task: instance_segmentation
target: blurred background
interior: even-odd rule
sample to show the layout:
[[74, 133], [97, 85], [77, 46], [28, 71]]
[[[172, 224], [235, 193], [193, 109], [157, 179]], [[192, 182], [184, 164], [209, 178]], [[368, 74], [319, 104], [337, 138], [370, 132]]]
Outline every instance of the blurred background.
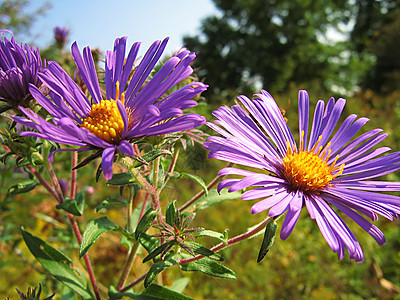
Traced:
[[[128, 35], [128, 43], [143, 41], [142, 52], [155, 40], [171, 37], [165, 55], [170, 55], [182, 45], [197, 53], [195, 65], [197, 75], [210, 86], [198, 111], [213, 121], [212, 110], [222, 105], [232, 105], [239, 94], [251, 95], [265, 89], [271, 93], [285, 113], [292, 132], [297, 132], [297, 94], [299, 89], [308, 89], [312, 108], [318, 100], [342, 97], [348, 99], [344, 116], [354, 113], [371, 119], [362, 131], [380, 127], [390, 134], [384, 143], [396, 151], [400, 148], [400, 0], [281, 0], [121, 1], [83, 1], [1, 0], [0, 5], [0, 28], [12, 29], [18, 41], [40, 47], [42, 58], [59, 61], [73, 70], [73, 63], [69, 54], [70, 45], [76, 40], [81, 49], [88, 45], [102, 58], [106, 50], [111, 48], [116, 37]], [[365, 262], [357, 264], [346, 257], [341, 262], [327, 245], [314, 222], [304, 210], [289, 240], [282, 241], [278, 238], [266, 259], [257, 265], [256, 259], [263, 237], [258, 237], [223, 251], [226, 265], [237, 273], [236, 281], [213, 278], [172, 269], [171, 277], [190, 277], [190, 282], [184, 293], [196, 299], [400, 299], [400, 223], [380, 219], [377, 224], [385, 234], [388, 243], [381, 247], [365, 232], [345, 218], [364, 250]], [[9, 187], [15, 183], [8, 180], [10, 168], [0, 166], [0, 299], [16, 296], [15, 287], [22, 291], [41, 282], [48, 293], [60, 287], [33, 258], [21, 241], [19, 226], [32, 229], [34, 233], [47, 236], [48, 242], [68, 244], [62, 231], [69, 230], [51, 201], [47, 202], [47, 193], [38, 187], [29, 194], [6, 196]], [[216, 231], [223, 231], [228, 228], [231, 237], [262, 220], [263, 215], [250, 215], [251, 203], [237, 199], [223, 202], [196, 218], [197, 224]], [[108, 234], [96, 246], [96, 252], [92, 252], [96, 274], [111, 283], [116, 280], [108, 277], [118, 266], [122, 266], [126, 252], [125, 247], [115, 248], [120, 239]], [[180, 168], [187, 168], [209, 182], [224, 164], [206, 159], [207, 152], [199, 146], [190, 150]], [[83, 168], [80, 174], [86, 180], [88, 192], [93, 191], [88, 201], [89, 211], [107, 196], [119, 197], [118, 189], [109, 192], [102, 180], [97, 184], [88, 169]], [[182, 203], [201, 188], [188, 181], [185, 185], [170, 185], [165, 199]], [[122, 210], [114, 209], [106, 213], [117, 222]], [[398, 172], [384, 179], [400, 180]], [[133, 272], [142, 275], [139, 264]], [[61, 152], [57, 159], [64, 159]], [[20, 173], [21, 180], [27, 179]]]

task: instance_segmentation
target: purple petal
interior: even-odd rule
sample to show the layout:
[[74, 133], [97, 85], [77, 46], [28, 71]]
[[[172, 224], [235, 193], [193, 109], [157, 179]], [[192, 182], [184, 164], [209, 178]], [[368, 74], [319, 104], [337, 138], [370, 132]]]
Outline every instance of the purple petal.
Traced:
[[112, 178], [113, 174], [113, 162], [115, 150], [115, 146], [110, 147], [105, 149], [104, 150], [102, 154], [102, 164], [101, 162], [102, 169], [105, 179], [109, 180]]
[[254, 214], [261, 212], [268, 209], [273, 206], [280, 202], [284, 199], [291, 196], [290, 195], [286, 190], [286, 189], [279, 193], [278, 193], [272, 196], [258, 202], [253, 205], [251, 209], [251, 213]]
[[134, 154], [134, 150], [132, 144], [125, 140], [123, 140], [117, 147], [118, 150], [124, 154], [129, 156], [133, 156]]
[[288, 211], [284, 221], [282, 225], [280, 236], [282, 240], [286, 240], [289, 236], [293, 230], [298, 219], [302, 208], [303, 202], [303, 194], [300, 192], [296, 192], [295, 196], [294, 197], [291, 202], [290, 202]]
[[342, 211], [352, 219], [362, 228], [368, 233], [377, 241], [379, 245], [382, 245], [386, 243], [386, 240], [384, 235], [376, 226], [372, 224], [364, 218], [347, 207], [337, 202], [331, 204], [335, 205], [338, 209]]
[[309, 116], [309, 97], [307, 91], [303, 90], [301, 90], [298, 97], [299, 101], [298, 105], [299, 117], [299, 135], [301, 140], [302, 134], [304, 134], [303, 139], [302, 139], [304, 143], [303, 149], [299, 149], [301, 150], [305, 150], [306, 148], [306, 144], [308, 132]]

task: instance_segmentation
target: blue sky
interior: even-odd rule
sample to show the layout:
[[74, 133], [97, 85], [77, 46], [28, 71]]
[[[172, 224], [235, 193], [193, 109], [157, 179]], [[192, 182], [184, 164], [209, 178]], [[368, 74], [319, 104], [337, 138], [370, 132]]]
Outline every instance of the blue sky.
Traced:
[[217, 10], [211, 0], [184, 1], [172, 0], [98, 0], [94, 1], [74, 0], [33, 0], [30, 8], [36, 8], [42, 6], [45, 2], [50, 3], [51, 7], [44, 16], [39, 18], [33, 25], [31, 29], [35, 44], [40, 47], [46, 47], [52, 40], [54, 26], [70, 28], [69, 45], [76, 41], [81, 49], [86, 46], [93, 48], [99, 48], [104, 51], [112, 48], [115, 37], [128, 36], [128, 45], [138, 41], [142, 42], [141, 50], [147, 49], [153, 41], [169, 36], [170, 40], [165, 53], [171, 53], [182, 44], [182, 36], [187, 35], [194, 35], [200, 33], [201, 20], [208, 16], [218, 14]]

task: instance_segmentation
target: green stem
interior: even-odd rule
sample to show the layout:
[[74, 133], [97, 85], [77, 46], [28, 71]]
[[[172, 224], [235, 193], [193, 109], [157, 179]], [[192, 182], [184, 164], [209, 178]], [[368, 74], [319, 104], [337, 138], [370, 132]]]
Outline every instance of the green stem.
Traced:
[[155, 192], [156, 195], [154, 195], [153, 198], [156, 196], [157, 200], [153, 199], [154, 205], [155, 203], [154, 208], [156, 210], [158, 210], [158, 215], [160, 223], [163, 219], [162, 212], [160, 208], [159, 196], [158, 183], [159, 171], [160, 159], [161, 159], [159, 155], [153, 162], [154, 163], [153, 168], [153, 185]]
[[136, 257], [137, 251], [140, 244], [139, 241], [135, 241], [132, 246], [131, 250], [124, 265], [119, 281], [117, 285], [117, 290], [121, 290], [126, 281], [127, 278], [130, 272], [133, 265], [134, 261]]
[[170, 175], [172, 175], [174, 171], [178, 157], [179, 157], [179, 153], [180, 153], [179, 149], [176, 149], [167, 171], [165, 175], [163, 186], [160, 188], [160, 192], [165, 187], [170, 177]]
[[131, 187], [129, 191], [129, 200], [127, 214], [127, 229], [130, 233], [133, 231], [132, 224], [132, 216], [133, 210], [134, 196], [133, 187]]
[[131, 173], [142, 187], [152, 196], [153, 204], [153, 208], [156, 210], [160, 208], [159, 197], [158, 191], [143, 177], [138, 169], [133, 166], [133, 162], [131, 158], [127, 157], [124, 157], [120, 159], [120, 163]]
[[74, 169], [74, 168], [77, 164], [78, 158], [78, 154], [75, 150], [73, 153], [72, 151], [72, 168], [71, 181], [71, 185], [70, 198], [73, 199], [75, 198], [76, 190], [76, 185], [77, 169]]

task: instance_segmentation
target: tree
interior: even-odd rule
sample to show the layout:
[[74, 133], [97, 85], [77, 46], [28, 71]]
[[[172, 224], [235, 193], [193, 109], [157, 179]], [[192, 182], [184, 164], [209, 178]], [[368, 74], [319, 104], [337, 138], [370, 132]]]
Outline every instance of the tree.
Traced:
[[400, 89], [400, 55], [398, 50], [400, 46], [400, 9], [398, 0], [384, 0], [380, 1], [372, 0], [358, 0], [356, 3], [356, 9], [355, 24], [351, 34], [351, 38], [353, 42], [353, 46], [358, 55], [368, 55], [373, 58], [374, 63], [361, 82], [362, 88], [369, 88], [377, 92], [386, 93]]
[[0, 2], [0, 28], [12, 30], [14, 34], [23, 33], [25, 34], [29, 32], [32, 24], [35, 20], [45, 12], [48, 7], [48, 4], [45, 4], [39, 8], [35, 10], [28, 13], [25, 10], [29, 4], [29, 0], [7, 0]]
[[317, 82], [329, 90], [329, 79], [337, 75], [338, 67], [343, 60], [340, 56], [346, 47], [344, 43], [328, 43], [327, 32], [330, 28], [337, 29], [340, 24], [345, 24], [350, 20], [351, 12], [348, 2], [344, 0], [335, 1], [331, 0], [285, 0], [281, 1], [273, 0], [213, 0], [221, 12], [220, 16], [213, 16], [205, 19], [202, 25], [202, 34], [194, 37], [185, 37], [184, 41], [188, 48], [198, 53], [197, 64], [199, 77], [204, 77], [211, 87], [208, 93], [214, 96], [218, 94], [226, 95], [231, 90], [247, 93], [259, 89], [259, 85], [271, 92], [280, 92], [287, 88], [291, 82], [299, 83], [310, 82]]

